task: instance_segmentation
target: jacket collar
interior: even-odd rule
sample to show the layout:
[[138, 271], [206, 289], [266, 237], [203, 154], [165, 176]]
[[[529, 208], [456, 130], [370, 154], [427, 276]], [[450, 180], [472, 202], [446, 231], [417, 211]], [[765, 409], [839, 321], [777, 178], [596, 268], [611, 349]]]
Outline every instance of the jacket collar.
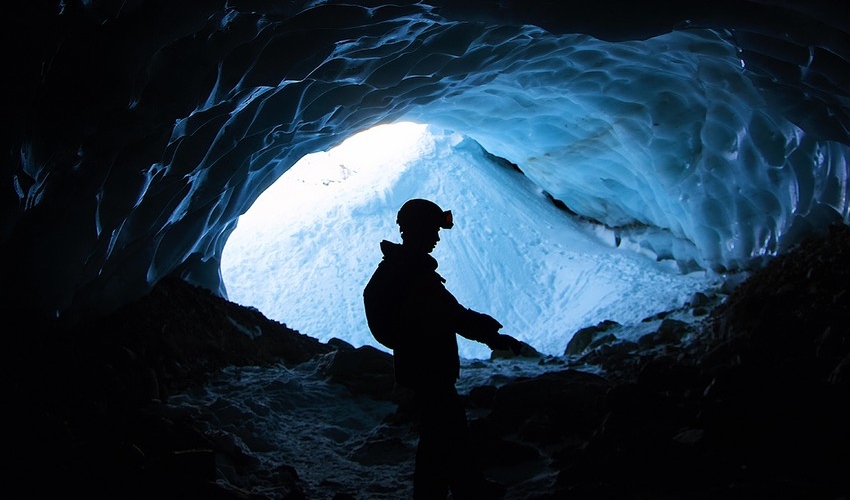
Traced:
[[421, 252], [413, 252], [401, 244], [391, 242], [387, 240], [383, 240], [379, 245], [384, 256], [384, 260], [391, 261], [403, 261], [412, 266], [419, 267], [423, 267], [433, 271], [438, 267], [438, 262], [429, 254]]

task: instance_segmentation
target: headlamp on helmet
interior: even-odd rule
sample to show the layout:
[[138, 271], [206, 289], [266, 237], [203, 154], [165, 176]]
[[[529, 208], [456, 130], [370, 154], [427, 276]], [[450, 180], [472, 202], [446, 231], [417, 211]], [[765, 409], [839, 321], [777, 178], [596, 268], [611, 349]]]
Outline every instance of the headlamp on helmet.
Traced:
[[404, 204], [399, 211], [397, 217], [397, 222], [402, 231], [410, 228], [432, 230], [441, 228], [450, 230], [453, 226], [453, 217], [450, 210], [444, 211], [436, 204], [428, 200], [422, 199], [411, 199]]

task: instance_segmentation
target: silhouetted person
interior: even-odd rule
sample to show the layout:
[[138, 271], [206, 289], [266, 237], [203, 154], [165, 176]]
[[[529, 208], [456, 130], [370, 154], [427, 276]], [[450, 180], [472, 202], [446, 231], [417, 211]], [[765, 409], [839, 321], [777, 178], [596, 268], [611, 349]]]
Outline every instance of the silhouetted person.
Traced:
[[419, 420], [419, 438], [414, 475], [414, 500], [435, 499], [445, 500], [450, 489], [454, 500], [501, 498], [505, 492], [501, 486], [485, 479], [468, 448], [467, 421], [465, 408], [454, 386], [461, 373], [456, 334], [484, 343], [492, 349], [520, 351], [522, 343], [512, 337], [497, 332], [503, 326], [491, 316], [465, 308], [444, 286], [445, 280], [435, 271], [439, 263], [430, 255], [439, 240], [439, 230], [453, 228], [452, 214], [429, 200], [411, 199], [402, 206], [397, 217], [403, 243], [399, 244], [385, 240], [380, 243], [383, 258], [364, 290], [364, 303], [368, 324], [375, 338], [393, 351], [396, 384], [412, 389], [414, 406]]

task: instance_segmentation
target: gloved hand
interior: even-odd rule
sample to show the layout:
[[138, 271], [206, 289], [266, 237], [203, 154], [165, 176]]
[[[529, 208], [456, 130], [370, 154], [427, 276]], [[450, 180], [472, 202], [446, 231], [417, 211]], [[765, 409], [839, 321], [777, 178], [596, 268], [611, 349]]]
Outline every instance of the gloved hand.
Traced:
[[508, 335], [500, 334], [486, 344], [493, 350], [510, 350], [513, 354], [518, 355], [520, 354], [523, 346], [522, 342]]
[[480, 314], [479, 318], [478, 316], [477, 327], [482, 331], [497, 331], [504, 326], [497, 320], [491, 316], [486, 314]]

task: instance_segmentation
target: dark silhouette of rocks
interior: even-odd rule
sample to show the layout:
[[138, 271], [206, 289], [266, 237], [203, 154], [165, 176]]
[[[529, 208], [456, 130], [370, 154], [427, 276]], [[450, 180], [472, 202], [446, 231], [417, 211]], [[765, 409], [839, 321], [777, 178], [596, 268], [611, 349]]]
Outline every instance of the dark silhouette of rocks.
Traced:
[[[467, 395], [473, 432], [483, 464], [508, 479], [509, 498], [548, 499], [840, 499], [850, 494], [850, 409], [850, 338], [850, 227], [838, 226], [821, 238], [814, 238], [772, 261], [713, 307], [703, 297], [692, 304], [697, 321], [690, 323], [664, 318], [657, 331], [634, 343], [616, 340], [617, 324], [595, 329], [578, 352], [554, 364], [551, 371], [537, 377], [516, 379], [499, 386], [476, 387]], [[287, 491], [286, 499], [304, 498], [295, 469], [259, 471], [255, 460], [205, 435], [188, 417], [171, 418], [162, 402], [167, 396], [203, 382], [226, 366], [294, 364], [317, 358], [330, 383], [340, 383], [353, 392], [400, 402], [398, 413], [387, 418], [387, 425], [406, 425], [403, 396], [393, 391], [390, 355], [369, 347], [356, 348], [341, 341], [321, 342], [182, 281], [167, 278], [146, 297], [101, 320], [67, 331], [32, 332], [24, 326], [13, 327], [3, 365], [8, 388], [4, 416], [10, 465], [3, 470], [4, 489], [99, 498], [155, 498], [259, 499], [250, 482], [270, 482]], [[225, 463], [245, 482], [215, 483], [216, 469]], [[529, 470], [551, 480], [528, 480]]]

